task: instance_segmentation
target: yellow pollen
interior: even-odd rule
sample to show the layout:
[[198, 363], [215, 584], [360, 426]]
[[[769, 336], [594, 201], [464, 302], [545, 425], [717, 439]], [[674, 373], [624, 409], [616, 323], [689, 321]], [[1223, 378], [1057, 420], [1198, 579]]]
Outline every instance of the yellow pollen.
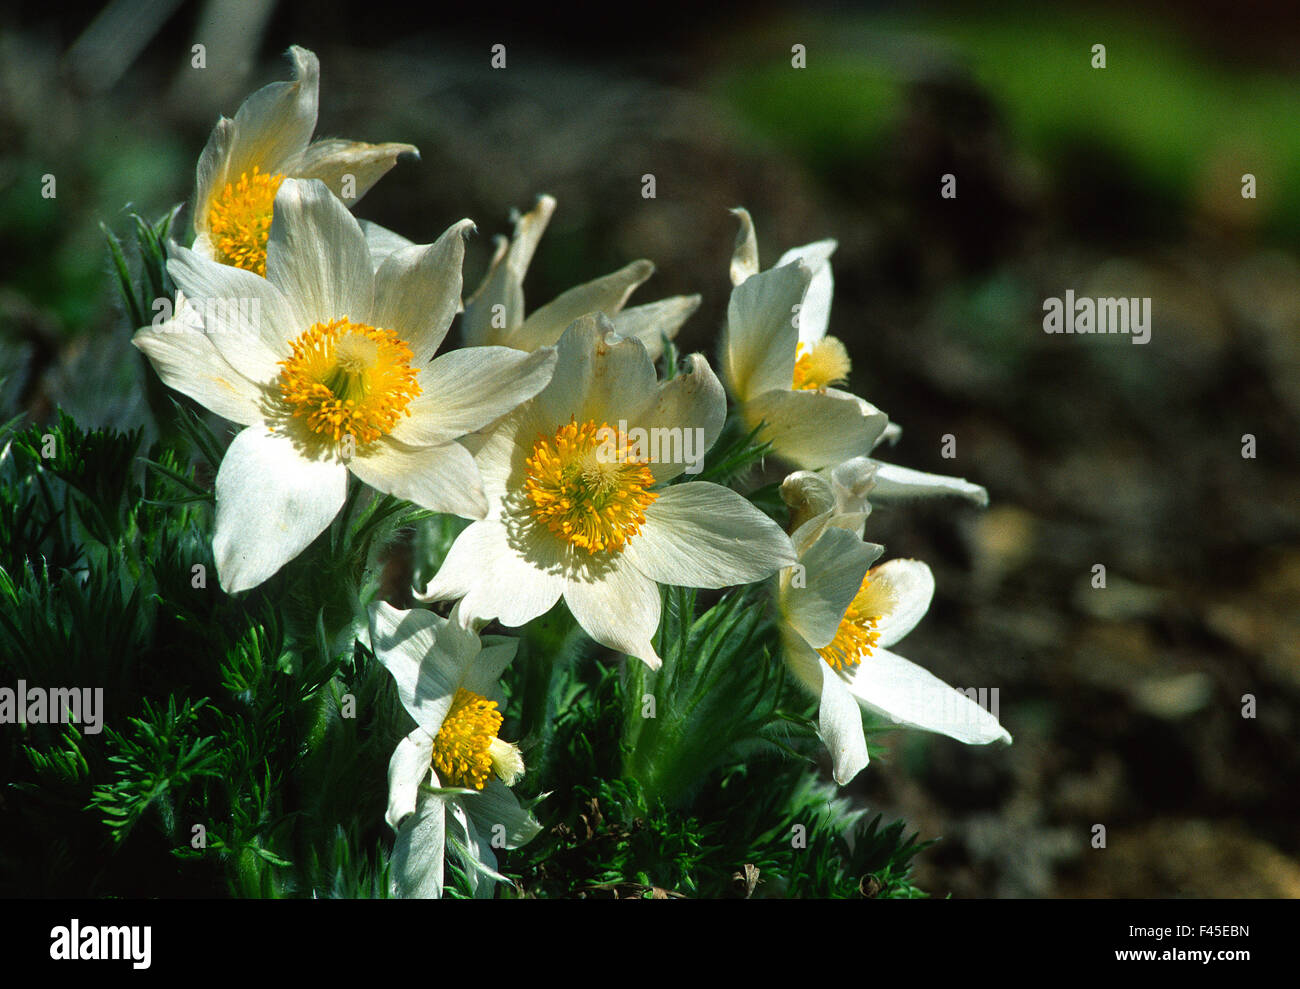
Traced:
[[841, 672], [858, 666], [877, 646], [880, 634], [879, 621], [894, 607], [894, 596], [885, 581], [872, 578], [874, 571], [869, 571], [841, 621], [831, 642], [817, 651], [830, 667]]
[[433, 743], [432, 765], [444, 785], [483, 789], [494, 766], [490, 749], [503, 720], [496, 703], [461, 687], [456, 693], [451, 706]]
[[292, 343], [293, 356], [283, 361], [279, 384], [282, 396], [296, 418], [305, 419], [309, 430], [337, 441], [348, 434], [359, 444], [366, 444], [390, 432], [402, 415], [410, 415], [408, 403], [421, 393], [410, 347], [392, 331], [354, 322], [345, 317], [325, 323], [315, 323]]
[[835, 337], [826, 336], [809, 347], [802, 343], [798, 343], [792, 385], [793, 390], [822, 390], [832, 385], [847, 383], [851, 364], [844, 344]]
[[531, 514], [555, 534], [590, 553], [622, 551], [629, 537], [638, 534], [646, 520], [644, 511], [658, 496], [648, 490], [655, 480], [636, 447], [629, 448], [627, 436], [603, 423], [598, 426], [592, 419], [579, 424], [575, 418], [558, 429], [552, 439], [540, 434], [526, 463], [525, 491], [532, 506]]
[[260, 172], [259, 167], [254, 165], [252, 173], [242, 172], [237, 182], [227, 183], [224, 189], [212, 199], [208, 214], [208, 231], [218, 262], [265, 275], [267, 246], [275, 196], [285, 176], [281, 174], [271, 175]]

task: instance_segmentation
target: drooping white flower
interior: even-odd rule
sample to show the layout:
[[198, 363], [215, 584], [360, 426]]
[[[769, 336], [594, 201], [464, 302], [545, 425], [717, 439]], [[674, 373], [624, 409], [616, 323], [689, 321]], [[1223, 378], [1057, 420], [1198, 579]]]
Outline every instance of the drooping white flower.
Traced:
[[[724, 368], [726, 380], [750, 429], [766, 419], [774, 451], [802, 468], [829, 470], [843, 462], [867, 457], [882, 442], [896, 442], [902, 430], [867, 403], [831, 386], [846, 383], [852, 362], [841, 340], [827, 335], [833, 291], [830, 258], [837, 246], [834, 240], [823, 240], [786, 251], [772, 271], [762, 273], [765, 284], [750, 283], [760, 272], [756, 237], [750, 214], [740, 208], [734, 211], [741, 223], [731, 266], [733, 292], [725, 350], [728, 360]], [[935, 495], [956, 495], [983, 507], [988, 504], [987, 490], [964, 479], [914, 470], [869, 458], [876, 468], [871, 496], [879, 505]], [[808, 269], [806, 280], [791, 271], [777, 275], [796, 263]], [[875, 413], [860, 419], [848, 398]], [[796, 298], [803, 282], [807, 283], [802, 299]]]
[[830, 485], [815, 474], [804, 472], [787, 479], [782, 494], [795, 506], [832, 505], [804, 522], [791, 537], [799, 557], [798, 565], [783, 571], [779, 581], [778, 606], [784, 660], [802, 685], [819, 698], [819, 731], [832, 757], [834, 778], [841, 784], [849, 781], [869, 762], [860, 707], [884, 716], [896, 723], [947, 735], [972, 745], [1012, 739], [994, 715], [966, 695], [889, 649], [914, 628], [929, 608], [935, 585], [929, 566], [918, 560], [896, 559], [871, 567], [884, 548], [861, 540], [861, 515], [837, 515]]
[[789, 251], [774, 268], [760, 272], [756, 239], [748, 213], [742, 209], [734, 211], [742, 222], [731, 267], [733, 285], [722, 349], [724, 379], [749, 429], [766, 424], [760, 439], [771, 442], [777, 455], [803, 468], [818, 469], [869, 453], [883, 435], [889, 420], [884, 413], [858, 397], [832, 386], [846, 382], [850, 364], [843, 343], [825, 336], [832, 286], [828, 259], [836, 244], [827, 240]]
[[434, 243], [396, 251], [373, 273], [364, 237], [355, 219], [321, 182], [287, 179], [279, 188], [269, 241], [266, 277], [208, 260], [196, 252], [170, 244], [168, 271], [188, 302], [172, 322], [139, 330], [132, 342], [148, 355], [164, 382], [245, 428], [234, 438], [217, 474], [214, 550], [221, 586], [231, 593], [257, 586], [300, 552], [329, 524], [344, 503], [348, 471], [374, 488], [434, 510], [475, 518], [485, 515], [487, 504], [473, 459], [456, 439], [491, 422], [538, 392], [549, 380], [555, 357], [553, 349], [529, 354], [503, 348], [478, 348], [434, 356], [460, 303], [463, 236], [473, 225], [467, 220], [455, 224]]
[[878, 464], [866, 458], [855, 458], [819, 471], [797, 471], [787, 476], [781, 486], [781, 496], [790, 510], [790, 531], [797, 531], [807, 522], [818, 517], [854, 532], [861, 538], [871, 509], [869, 495], [874, 487]]
[[350, 208], [394, 165], [400, 154], [419, 155], [415, 146], [399, 143], [370, 144], [336, 139], [311, 140], [318, 119], [319, 61], [313, 52], [295, 45], [288, 50], [294, 64], [295, 81], [271, 83], [248, 96], [233, 118], [219, 119], [198, 162], [193, 210], [194, 250], [206, 258], [264, 275], [267, 243], [272, 219], [272, 209], [279, 186], [287, 178], [320, 179]]
[[485, 520], [473, 523], [456, 539], [443, 565], [420, 596], [421, 600], [459, 599], [464, 620], [495, 619], [517, 627], [548, 611], [562, 596], [579, 624], [598, 642], [658, 667], [661, 663], [651, 643], [660, 615], [659, 583], [712, 589], [760, 580], [795, 561], [788, 539], [778, 526], [735, 491], [704, 481], [667, 485], [684, 472], [697, 472], [726, 419], [723, 387], [701, 355], [689, 357], [689, 372], [660, 383], [646, 348], [638, 339], [618, 337], [602, 313], [577, 320], [561, 337], [554, 379], [536, 398], [466, 443], [474, 450], [491, 506]]
[[398, 745], [388, 765], [389, 799], [386, 819], [396, 836], [391, 863], [391, 890], [395, 896], [430, 898], [442, 895], [445, 848], [449, 842], [464, 864], [467, 878], [476, 895], [490, 897], [498, 876], [494, 848], [518, 848], [541, 830], [533, 815], [521, 807], [509, 788], [523, 775], [524, 765], [518, 747], [499, 738], [502, 697], [498, 678], [517, 652], [517, 640], [499, 636], [480, 637], [453, 617], [446, 620], [426, 610], [401, 611], [381, 602], [371, 608], [371, 638], [376, 658], [393, 676], [401, 703], [417, 726]]
[[673, 297], [630, 308], [623, 308], [632, 292], [652, 275], [655, 266], [647, 260], [638, 260], [613, 273], [570, 289], [526, 316], [522, 286], [529, 264], [557, 204], [553, 198], [541, 195], [532, 211], [516, 217], [514, 239], [497, 238], [495, 253], [486, 276], [468, 301], [462, 323], [465, 343], [470, 346], [500, 345], [528, 351], [555, 343], [574, 319], [600, 311], [610, 318], [617, 334], [640, 339], [654, 360], [661, 356], [664, 337], [671, 339], [702, 301], [698, 295]]

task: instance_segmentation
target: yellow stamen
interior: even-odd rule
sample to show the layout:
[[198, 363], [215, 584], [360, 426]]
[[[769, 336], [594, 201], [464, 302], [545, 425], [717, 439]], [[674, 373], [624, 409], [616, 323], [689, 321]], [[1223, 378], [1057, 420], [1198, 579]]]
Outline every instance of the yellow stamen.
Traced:
[[644, 511], [658, 496], [647, 490], [655, 479], [636, 449], [629, 449], [626, 435], [604, 424], [598, 426], [592, 419], [579, 424], [575, 419], [558, 429], [552, 439], [540, 434], [526, 463], [525, 493], [532, 504], [532, 516], [547, 525], [551, 532], [590, 553], [622, 551], [629, 537], [638, 534], [646, 520]]
[[848, 608], [831, 642], [817, 651], [834, 670], [843, 671], [854, 668], [871, 655], [879, 640], [878, 622], [894, 607], [894, 596], [885, 581], [873, 579], [873, 571], [869, 571]]
[[793, 390], [822, 390], [830, 386], [847, 382], [851, 364], [844, 344], [835, 337], [826, 336], [809, 347], [802, 343], [798, 343], [792, 386]]
[[358, 444], [366, 444], [390, 432], [402, 415], [410, 415], [408, 403], [421, 393], [410, 347], [392, 331], [354, 322], [345, 317], [325, 323], [315, 323], [292, 343], [293, 356], [281, 362], [280, 391], [295, 418], [305, 418], [309, 429], [338, 441], [345, 435], [351, 435]]
[[432, 765], [444, 785], [483, 789], [490, 773], [495, 773], [508, 785], [512, 785], [524, 771], [518, 748], [497, 738], [503, 719], [497, 708], [497, 703], [461, 687], [454, 696], [452, 704], [433, 743]]
[[259, 166], [254, 166], [252, 173], [242, 173], [236, 183], [227, 183], [224, 189], [211, 200], [208, 215], [208, 231], [218, 262], [265, 275], [267, 246], [275, 196], [285, 176], [281, 174], [271, 175], [260, 172]]

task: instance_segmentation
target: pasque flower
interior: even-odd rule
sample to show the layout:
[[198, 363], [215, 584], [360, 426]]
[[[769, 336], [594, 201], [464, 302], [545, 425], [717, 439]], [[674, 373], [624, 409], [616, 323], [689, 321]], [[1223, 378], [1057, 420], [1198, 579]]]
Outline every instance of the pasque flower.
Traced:
[[499, 347], [458, 351], [434, 357], [460, 304], [463, 235], [473, 226], [467, 219], [454, 225], [433, 244], [400, 249], [373, 273], [364, 237], [355, 219], [322, 182], [287, 179], [279, 187], [269, 239], [266, 277], [211, 261], [196, 252], [170, 244], [168, 270], [188, 303], [173, 321], [138, 331], [132, 341], [148, 355], [164, 382], [245, 428], [233, 439], [217, 474], [214, 550], [221, 585], [230, 593], [259, 585], [302, 550], [328, 525], [344, 503], [349, 472], [374, 488], [434, 510], [478, 518], [488, 506], [474, 461], [456, 439], [493, 421], [536, 394], [549, 380], [555, 357], [553, 348], [530, 354]]
[[746, 210], [737, 209], [741, 225], [731, 266], [732, 289], [722, 349], [724, 381], [738, 405], [739, 413], [751, 429], [765, 424], [761, 439], [771, 442], [777, 455], [803, 468], [816, 469], [869, 453], [885, 434], [888, 416], [865, 401], [833, 386], [847, 382], [850, 361], [842, 342], [824, 335], [832, 288], [828, 260], [835, 241], [822, 241], [787, 252], [774, 268], [760, 272], [754, 227]]
[[537, 397], [479, 435], [467, 438], [483, 477], [490, 505], [487, 517], [461, 532], [442, 566], [420, 596], [423, 601], [459, 598], [464, 620], [499, 619], [507, 626], [520, 626], [550, 609], [562, 596], [579, 624], [598, 642], [658, 667], [661, 663], [651, 643], [660, 615], [659, 583], [713, 589], [762, 579], [795, 561], [787, 535], [742, 496], [725, 487], [702, 481], [667, 484], [687, 471], [695, 471], [720, 432], [725, 418], [725, 397], [720, 383], [701, 355], [688, 358], [689, 370], [661, 384], [645, 346], [638, 339], [619, 337], [603, 314], [579, 318], [560, 338], [554, 379]]
[[[731, 266], [733, 291], [724, 350], [726, 381], [751, 429], [766, 421], [765, 439], [772, 440], [775, 452], [802, 468], [829, 470], [843, 461], [867, 457], [881, 442], [896, 442], [902, 430], [869, 404], [832, 386], [847, 383], [851, 362], [845, 343], [827, 333], [834, 289], [830, 259], [838, 244], [826, 239], [787, 251], [759, 283], [750, 281], [760, 274], [756, 236], [750, 215], [742, 208], [734, 211], [741, 223]], [[880, 504], [936, 495], [957, 495], [984, 507], [988, 502], [987, 490], [964, 479], [919, 471], [871, 459], [875, 467], [872, 499]], [[798, 265], [807, 269], [807, 276], [786, 269]], [[802, 299], [796, 297], [806, 282]]]
[[390, 760], [387, 820], [396, 837], [391, 863], [392, 892], [397, 896], [430, 898], [442, 895], [445, 847], [450, 842], [465, 866], [468, 880], [478, 895], [490, 896], [497, 871], [494, 847], [516, 848], [530, 840], [541, 828], [509, 790], [525, 772], [519, 747], [500, 738], [502, 696], [498, 679], [516, 654], [517, 640], [499, 636], [480, 637], [455, 619], [447, 620], [427, 610], [400, 611], [382, 602], [371, 608], [371, 639], [376, 657], [394, 678], [400, 702], [417, 726], [400, 741]]
[[335, 139], [311, 140], [318, 118], [319, 61], [313, 52], [295, 45], [288, 50], [294, 64], [295, 81], [270, 83], [248, 97], [233, 118], [221, 117], [199, 159], [193, 212], [194, 250], [202, 256], [260, 274], [265, 274], [267, 245], [276, 193], [285, 178], [320, 179], [351, 208], [395, 163], [401, 153], [419, 154], [413, 145], [398, 143], [371, 144]]
[[819, 699], [819, 731], [832, 757], [834, 778], [842, 785], [869, 763], [860, 707], [884, 716], [896, 723], [940, 733], [974, 745], [1012, 739], [993, 714], [916, 664], [890, 651], [924, 616], [933, 597], [934, 581], [929, 567], [921, 561], [899, 558], [871, 567], [884, 548], [861, 540], [864, 513], [838, 514], [831, 485], [816, 474], [802, 471], [787, 478], [781, 494], [796, 509], [833, 506], [806, 519], [791, 536], [799, 558], [798, 565], [783, 571], [779, 579], [778, 606], [783, 656], [798, 681]]
[[495, 255], [482, 282], [467, 302], [462, 324], [465, 342], [471, 346], [498, 344], [524, 350], [555, 344], [569, 324], [579, 317], [600, 311], [608, 316], [619, 335], [640, 339], [654, 360], [661, 355], [663, 338], [672, 339], [686, 319], [697, 309], [701, 301], [698, 295], [673, 297], [630, 308], [623, 308], [632, 292], [653, 274], [654, 264], [640, 259], [613, 273], [575, 287], [526, 315], [522, 286], [529, 264], [557, 204], [553, 198], [541, 195], [532, 211], [517, 217], [513, 239], [497, 238]]

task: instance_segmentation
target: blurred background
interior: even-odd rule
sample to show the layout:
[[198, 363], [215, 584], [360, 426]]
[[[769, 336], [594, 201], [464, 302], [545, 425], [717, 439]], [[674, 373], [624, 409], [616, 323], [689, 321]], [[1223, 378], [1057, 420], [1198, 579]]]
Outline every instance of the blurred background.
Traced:
[[[416, 143], [423, 161], [399, 163], [355, 212], [425, 242], [465, 215], [479, 224], [466, 261], [466, 290], [478, 284], [496, 236], [542, 192], [560, 203], [525, 283], [530, 309], [569, 287], [646, 256], [658, 269], [632, 303], [698, 291], [705, 299], [678, 341], [714, 356], [728, 296], [734, 205], [752, 211], [765, 267], [792, 245], [837, 237], [831, 333], [845, 340], [855, 361], [851, 387], [904, 426], [892, 462], [967, 477], [990, 490], [990, 509], [938, 502], [873, 514], [867, 536], [933, 565], [939, 585], [932, 612], [898, 650], [956, 686], [994, 688], [1013, 747], [975, 748], [916, 732], [896, 732], [851, 789], [869, 806], [942, 840], [918, 858], [917, 884], [935, 896], [1300, 896], [1300, 16], [1292, 2], [1178, 4], [936, 5], [919, 14], [904, 5], [746, 4], [743, 8], [598, 10], [572, 18], [544, 7], [389, 12], [354, 0], [324, 6], [238, 0], [121, 0], [13, 8], [0, 15], [0, 422], [22, 412], [41, 422], [64, 406], [84, 425], [148, 426], [140, 363], [112, 282], [100, 222], [127, 236], [129, 208], [154, 217], [193, 194], [194, 166], [212, 125], [259, 85], [290, 77], [289, 44], [311, 47], [322, 61], [319, 136]], [[1152, 341], [1044, 334], [1041, 304], [1065, 294], [1152, 298]], [[957, 176], [957, 199], [939, 197], [944, 173]], [[506, 45], [506, 69], [490, 68], [492, 45]], [[205, 45], [206, 69], [191, 68], [191, 45]], [[943, 435], [956, 437], [956, 460], [940, 457]], [[1095, 824], [1106, 826], [1106, 849], [1090, 847]], [[1092, 588], [1093, 565], [1106, 566], [1107, 588]], [[792, 67], [792, 45], [806, 46], [806, 68]], [[644, 174], [656, 176], [656, 198], [642, 199]], [[1106, 68], [1093, 69], [1093, 45], [1105, 44]], [[45, 174], [56, 176], [56, 198], [40, 195]], [[1256, 199], [1242, 198], [1244, 174], [1255, 176]], [[1243, 434], [1255, 437], [1256, 457], [1243, 458]]]

